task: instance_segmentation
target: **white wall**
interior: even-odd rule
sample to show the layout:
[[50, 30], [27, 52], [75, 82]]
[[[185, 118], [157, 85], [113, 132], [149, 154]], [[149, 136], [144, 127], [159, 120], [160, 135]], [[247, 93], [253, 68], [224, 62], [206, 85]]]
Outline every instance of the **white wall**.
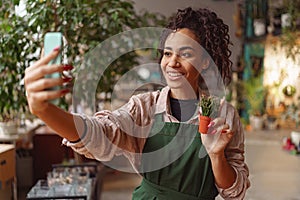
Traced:
[[135, 2], [135, 6], [138, 11], [145, 9], [154, 12], [163, 13], [164, 15], [169, 16], [173, 13], [177, 11], [177, 9], [184, 8], [190, 6], [196, 8], [198, 7], [207, 8], [216, 12], [224, 21], [228, 25], [230, 30], [231, 40], [233, 44], [232, 49], [231, 47], [232, 53], [231, 59], [233, 62], [233, 66], [235, 67], [237, 57], [240, 53], [241, 49], [241, 41], [234, 35], [235, 31], [235, 28], [233, 20], [233, 16], [236, 11], [236, 7], [237, 1], [218, 0], [132, 0]]

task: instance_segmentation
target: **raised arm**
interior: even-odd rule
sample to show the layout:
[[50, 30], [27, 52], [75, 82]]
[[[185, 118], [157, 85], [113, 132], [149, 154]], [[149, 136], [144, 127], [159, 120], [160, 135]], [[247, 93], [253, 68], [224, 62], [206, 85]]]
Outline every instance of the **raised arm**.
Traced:
[[[68, 65], [48, 65], [49, 61], [56, 57], [59, 53], [60, 50], [58, 46], [48, 55], [42, 58], [29, 67], [25, 71], [25, 85], [28, 103], [31, 113], [37, 116], [42, 120], [59, 135], [71, 141], [75, 141], [79, 139], [81, 135], [82, 131], [77, 131], [75, 125], [74, 119], [72, 114], [65, 111], [56, 106], [49, 101], [66, 95], [69, 91], [68, 89], [52, 90], [48, 89], [57, 86], [61, 86], [65, 83], [72, 80], [69, 78], [45, 78], [45, 75], [51, 74], [55, 72], [62, 72], [66, 70], [70, 70], [73, 68]], [[77, 123], [83, 123], [80, 119]], [[79, 127], [84, 127], [82, 126], [76, 126]]]

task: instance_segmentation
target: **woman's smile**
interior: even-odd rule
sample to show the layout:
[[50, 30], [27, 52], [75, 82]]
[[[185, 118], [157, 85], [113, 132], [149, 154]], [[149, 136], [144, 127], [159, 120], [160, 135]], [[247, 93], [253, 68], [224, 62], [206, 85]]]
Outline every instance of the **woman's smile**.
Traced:
[[181, 72], [175, 71], [167, 71], [167, 75], [168, 75], [170, 79], [175, 80], [179, 78], [181, 78], [185, 76], [185, 74]]

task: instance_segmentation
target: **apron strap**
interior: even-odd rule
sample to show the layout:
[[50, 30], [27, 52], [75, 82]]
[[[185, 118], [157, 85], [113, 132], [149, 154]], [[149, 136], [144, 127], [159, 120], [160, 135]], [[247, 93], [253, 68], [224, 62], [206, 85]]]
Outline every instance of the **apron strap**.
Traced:
[[149, 181], [145, 178], [143, 178], [141, 185], [141, 187], [145, 189], [145, 191], [146, 191], [158, 197], [158, 199], [163, 199], [182, 200], [215, 200], [215, 198], [200, 197], [192, 196], [188, 194], [186, 194], [170, 189], [153, 183]]

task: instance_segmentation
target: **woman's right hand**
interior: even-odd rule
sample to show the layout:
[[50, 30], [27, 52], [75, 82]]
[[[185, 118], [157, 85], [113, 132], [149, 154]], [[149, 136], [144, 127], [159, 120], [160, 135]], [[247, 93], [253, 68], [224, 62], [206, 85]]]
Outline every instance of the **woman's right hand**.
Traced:
[[69, 65], [56, 65], [58, 64], [50, 65], [47, 64], [58, 55], [60, 51], [60, 47], [56, 47], [51, 53], [44, 57], [43, 57], [25, 70], [25, 75], [24, 79], [25, 83], [26, 94], [28, 102], [29, 108], [32, 114], [39, 115], [37, 114], [41, 113], [46, 110], [50, 103], [49, 101], [55, 99], [59, 98], [63, 96], [69, 92], [69, 90], [62, 87], [58, 90], [51, 90], [50, 88], [57, 86], [63, 86], [64, 83], [70, 82], [72, 78], [58, 77], [60, 78], [45, 78], [45, 75], [51, 74], [57, 72], [61, 73], [66, 70], [71, 70], [73, 67]]

